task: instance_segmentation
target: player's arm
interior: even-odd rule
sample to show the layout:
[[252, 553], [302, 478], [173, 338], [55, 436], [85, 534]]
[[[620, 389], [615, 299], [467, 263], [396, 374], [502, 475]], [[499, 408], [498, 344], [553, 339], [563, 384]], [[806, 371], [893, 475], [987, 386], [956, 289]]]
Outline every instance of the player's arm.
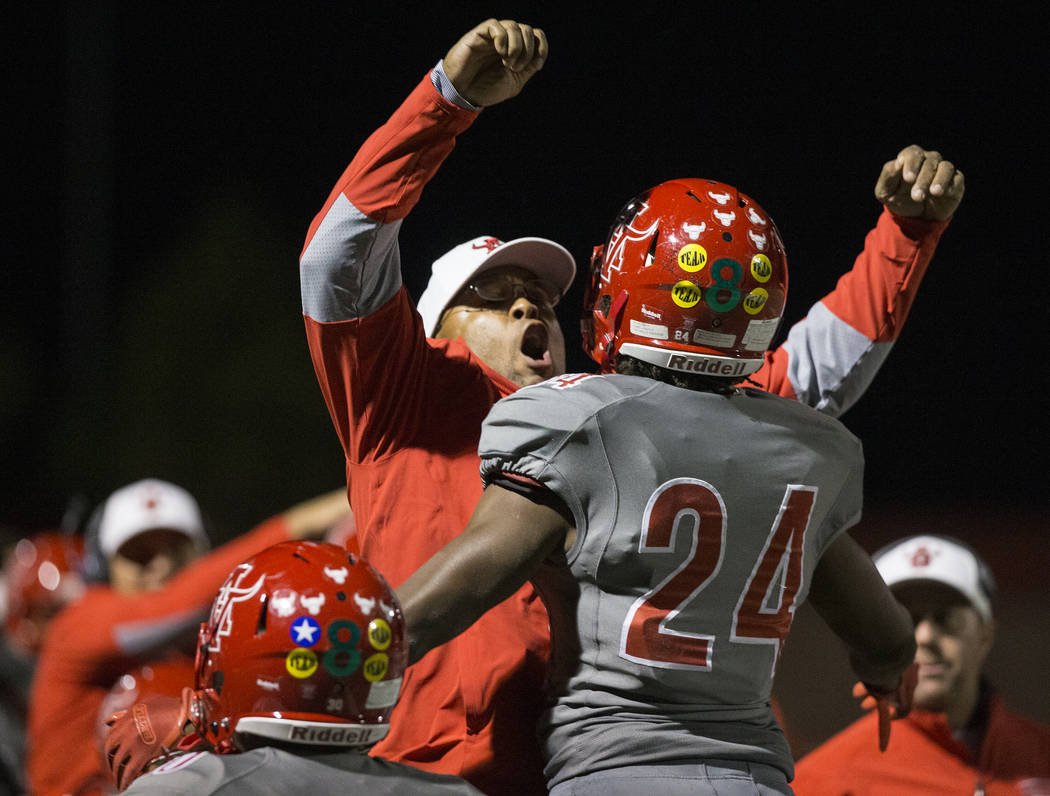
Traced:
[[817, 611], [831, 629], [848, 646], [852, 668], [862, 681], [889, 691], [896, 688], [904, 671], [913, 661], [916, 647], [912, 622], [906, 609], [897, 602], [876, 569], [870, 557], [847, 532], [843, 532], [828, 546], [815, 569], [809, 597]]
[[[329, 410], [347, 454], [356, 459], [358, 446], [369, 452], [379, 446], [375, 439], [357, 440], [361, 416], [371, 408], [401, 403], [416, 384], [384, 376], [418, 370], [426, 347], [424, 330], [403, 288], [398, 236], [402, 222], [419, 200], [424, 187], [454, 148], [456, 137], [474, 122], [482, 106], [496, 104], [516, 95], [547, 58], [547, 40], [542, 31], [508, 20], [486, 20], [463, 36], [388, 120], [366, 140], [331, 192], [310, 226], [300, 260], [302, 304], [311, 356]], [[374, 433], [398, 435], [400, 416], [369, 414], [369, 424], [380, 429]]]
[[411, 662], [417, 661], [431, 649], [450, 640], [465, 630], [490, 608], [507, 598], [526, 582], [545, 558], [565, 546], [574, 529], [566, 511], [553, 502], [541, 502], [493, 483], [486, 488], [465, 531], [438, 552], [397, 590], [408, 629]]
[[834, 291], [812, 307], [806, 317], [792, 327], [784, 344], [767, 354], [764, 366], [750, 379], [764, 389], [805, 403], [833, 416], [840, 416], [863, 395], [898, 337], [943, 230], [962, 199], [965, 185], [962, 172], [938, 153], [914, 145], [901, 150], [897, 157], [884, 165], [875, 185], [875, 194], [885, 209], [850, 272], [841, 277]]

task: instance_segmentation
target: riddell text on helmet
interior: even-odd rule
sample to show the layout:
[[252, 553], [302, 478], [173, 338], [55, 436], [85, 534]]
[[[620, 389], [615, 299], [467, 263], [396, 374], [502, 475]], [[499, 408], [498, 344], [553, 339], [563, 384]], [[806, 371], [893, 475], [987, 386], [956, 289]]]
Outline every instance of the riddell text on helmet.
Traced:
[[385, 733], [380, 732], [378, 728], [368, 727], [334, 728], [326, 728], [320, 729], [308, 727], [292, 727], [288, 740], [305, 743], [343, 745], [360, 745], [369, 744], [381, 739]]
[[668, 361], [666, 367], [673, 370], [721, 376], [735, 376], [744, 375], [747, 363], [742, 361], [734, 362], [719, 362], [712, 360], [695, 360], [689, 357], [678, 355], [672, 355]]

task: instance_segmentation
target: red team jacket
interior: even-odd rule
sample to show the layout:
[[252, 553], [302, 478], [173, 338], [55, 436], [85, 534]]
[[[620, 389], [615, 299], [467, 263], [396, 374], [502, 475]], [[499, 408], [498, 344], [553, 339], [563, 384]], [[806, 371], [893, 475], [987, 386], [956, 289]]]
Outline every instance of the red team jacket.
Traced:
[[[796, 778], [792, 784], [798, 796], [925, 796], [970, 796], [983, 791], [988, 796], [1050, 794], [1050, 728], [1006, 710], [998, 697], [992, 696], [989, 705], [989, 721], [978, 759], [974, 758], [967, 746], [953, 737], [944, 714], [916, 710], [906, 718], [894, 723], [888, 749], [882, 754], [877, 749], [877, 716], [869, 713], [807, 755], [796, 766]], [[1037, 784], [1032, 778], [1044, 778]]]
[[182, 638], [193, 638], [220, 586], [236, 565], [270, 545], [288, 539], [287, 527], [282, 517], [276, 517], [187, 566], [160, 590], [125, 597], [106, 586], [91, 587], [80, 600], [64, 610], [51, 622], [38, 662], [30, 699], [27, 763], [30, 791], [38, 796], [94, 794], [108, 792], [96, 735], [96, 724], [103, 701], [118, 678], [156, 655], [158, 648]]
[[[320, 386], [346, 454], [350, 504], [354, 510], [361, 552], [396, 587], [464, 528], [481, 493], [477, 447], [482, 421], [493, 404], [516, 387], [474, 356], [462, 341], [429, 340], [400, 278], [397, 233], [430, 179], [478, 114], [442, 97], [429, 75], [358, 151], [309, 229], [301, 260], [306, 334]], [[453, 641], [432, 651], [407, 672], [388, 736], [373, 749], [374, 754], [436, 772], [461, 775], [488, 794], [546, 793], [534, 725], [542, 709], [549, 636], [546, 612], [528, 584]], [[752, 380], [763, 388], [839, 415], [863, 393], [901, 328], [944, 225], [899, 218], [884, 211], [853, 268], [768, 357]]]

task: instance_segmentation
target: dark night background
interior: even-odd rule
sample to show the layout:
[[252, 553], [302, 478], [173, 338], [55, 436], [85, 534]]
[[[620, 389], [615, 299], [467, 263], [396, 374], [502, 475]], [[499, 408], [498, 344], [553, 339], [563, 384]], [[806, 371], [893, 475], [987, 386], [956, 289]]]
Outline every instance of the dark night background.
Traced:
[[[866, 397], [842, 419], [866, 443], [868, 511], [856, 535], [870, 549], [900, 534], [930, 530], [964, 536], [992, 561], [1011, 600], [1036, 608], [992, 656], [1007, 680], [1021, 680], [1041, 666], [1031, 645], [1047, 645], [1045, 416], [1046, 270], [1046, 10], [1032, 18], [1033, 5], [908, 7], [754, 3], [633, 4], [595, 14], [561, 4], [355, 4], [81, 3], [24, 6], [6, 60], [14, 112], [7, 115], [5, 244], [0, 349], [0, 524], [24, 531], [57, 524], [74, 493], [96, 500], [123, 483], [149, 475], [175, 480], [197, 494], [224, 536], [343, 481], [343, 461], [308, 360], [298, 295], [297, 259], [308, 224], [357, 147], [461, 34], [490, 14], [544, 26], [552, 43], [549, 63], [516, 100], [486, 111], [460, 143], [401, 230], [407, 284], [417, 296], [433, 257], [477, 234], [548, 236], [567, 245], [582, 266], [623, 202], [641, 189], [676, 176], [712, 177], [736, 185], [759, 201], [778, 223], [792, 272], [786, 330], [848, 270], [880, 208], [871, 191], [882, 164], [911, 142], [939, 150], [967, 173], [967, 196], [938, 249], [900, 341]], [[580, 348], [574, 310], [564, 313], [572, 371], [591, 367]], [[1028, 704], [1031, 713], [1050, 719], [1045, 687]], [[578, 289], [561, 306], [578, 306]]]

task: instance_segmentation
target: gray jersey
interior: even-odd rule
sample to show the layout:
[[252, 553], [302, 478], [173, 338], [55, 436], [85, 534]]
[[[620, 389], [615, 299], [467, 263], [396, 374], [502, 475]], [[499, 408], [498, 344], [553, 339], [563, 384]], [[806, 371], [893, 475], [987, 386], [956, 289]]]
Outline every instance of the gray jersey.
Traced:
[[581, 774], [625, 765], [672, 763], [703, 759], [741, 760], [774, 765], [792, 776], [792, 755], [768, 705], [775, 665], [795, 609], [804, 600], [817, 560], [837, 534], [857, 521], [861, 510], [863, 461], [860, 443], [839, 422], [795, 402], [750, 389], [725, 396], [677, 388], [648, 379], [618, 376], [565, 376], [521, 390], [499, 402], [486, 419], [479, 448], [486, 485], [505, 472], [537, 481], [558, 495], [574, 514], [577, 538], [566, 559], [575, 583], [544, 596], [567, 604], [551, 605], [553, 642], [558, 669], [568, 655], [571, 661], [546, 720], [547, 781], [552, 785]]
[[328, 794], [341, 793], [365, 793], [377, 796], [446, 794], [464, 796], [480, 796], [481, 792], [460, 778], [426, 772], [408, 766], [370, 757], [360, 750], [343, 750], [318, 754], [298, 755], [268, 746], [239, 754], [218, 755], [206, 752], [192, 753], [175, 758], [136, 780], [124, 793], [133, 796], [140, 794], [230, 794], [250, 794], [282, 796], [298, 793]]

